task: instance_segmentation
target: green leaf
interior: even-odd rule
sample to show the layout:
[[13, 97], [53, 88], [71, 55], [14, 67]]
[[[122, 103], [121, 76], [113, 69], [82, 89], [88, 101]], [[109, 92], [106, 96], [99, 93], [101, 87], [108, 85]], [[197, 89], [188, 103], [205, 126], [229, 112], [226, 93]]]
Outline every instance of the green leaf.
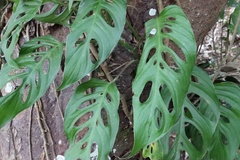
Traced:
[[[236, 24], [238, 20], [238, 18], [240, 14], [239, 15], [240, 9], [240, 5], [238, 5], [235, 9], [233, 13], [231, 14], [232, 22], [232, 23], [235, 29]], [[240, 32], [240, 26], [239, 24], [237, 31], [238, 35]]]
[[239, 154], [240, 136], [240, 129], [239, 125], [240, 117], [240, 88], [236, 84], [227, 82], [221, 82], [223, 83], [216, 84], [215, 87], [216, 93], [218, 97], [222, 104], [221, 109], [221, 118], [216, 132], [213, 138], [214, 146], [210, 153], [210, 158], [213, 159], [235, 159], [239, 158]]
[[[191, 82], [190, 86], [181, 111], [181, 115], [178, 120], [166, 134], [154, 143], [159, 143], [158, 155], [163, 155], [159, 159], [164, 159], [179, 160], [182, 151], [186, 151], [190, 159], [202, 159], [206, 154], [212, 147], [212, 137], [216, 130], [218, 124], [220, 113], [219, 109], [220, 105], [217, 97], [215, 93], [214, 87], [209, 76], [200, 69], [195, 67], [192, 74], [197, 82]], [[163, 88], [162, 91], [163, 99], [166, 104], [170, 104], [171, 100], [171, 95], [168, 88]], [[162, 122], [160, 118], [158, 123]], [[155, 153], [151, 153], [154, 155]]]
[[20, 32], [21, 32], [22, 28], [26, 22], [30, 21], [35, 15], [36, 13], [39, 9], [42, 3], [42, 0], [22, 0], [18, 2], [17, 3], [16, 10], [11, 16], [8, 22], [6, 29], [3, 31], [2, 32], [2, 45], [1, 47], [4, 54], [5, 58], [7, 62], [10, 66], [18, 67], [18, 66], [12, 57], [13, 52], [16, 45], [18, 41]]
[[69, 12], [71, 8], [72, 8], [73, 2], [75, 0], [69, 0], [69, 5], [68, 3]]
[[[3, 67], [0, 73], [1, 80], [0, 83], [0, 88], [2, 88], [9, 82], [13, 83], [22, 82], [16, 86], [16, 88], [14, 91], [6, 96], [0, 97], [0, 127], [10, 121], [20, 112], [25, 109], [29, 107], [42, 96], [46, 91], [58, 72], [60, 65], [62, 55], [63, 47], [61, 43], [56, 40], [53, 37], [47, 36], [36, 38], [25, 43], [20, 51], [20, 57], [15, 60], [20, 69], [16, 69], [8, 64]], [[36, 51], [45, 46], [46, 51]]]
[[239, 4], [240, 3], [235, 0], [228, 0], [227, 6], [232, 7], [237, 7]]
[[[80, 4], [77, 16], [72, 26], [71, 27], [71, 31], [67, 38], [66, 47], [66, 59], [65, 64], [63, 81], [60, 90], [68, 86], [82, 78], [93, 70], [97, 68], [109, 55], [117, 44], [123, 30], [125, 22], [126, 10], [126, 0], [117, 0], [110, 2], [103, 0], [83, 0]], [[93, 49], [89, 43], [93, 43], [98, 50], [98, 60], [94, 60], [90, 53], [90, 49]]]
[[[158, 17], [147, 22], [145, 26], [147, 37], [142, 54], [135, 79], [133, 83], [133, 94], [134, 92], [133, 100], [134, 122], [134, 146], [132, 151], [132, 155], [138, 152], [140, 149], [162, 137], [169, 130], [179, 117], [182, 111], [184, 99], [189, 88], [191, 72], [195, 62], [196, 50], [196, 45], [193, 33], [190, 24], [182, 10], [177, 6], [167, 6]], [[174, 108], [171, 114], [168, 110], [168, 105], [163, 100], [160, 90], [163, 85], [167, 87], [172, 97]], [[163, 43], [164, 39], [169, 39], [175, 43], [183, 52], [184, 60], [183, 60], [170, 48]], [[173, 69], [163, 60], [163, 53], [168, 54], [173, 60], [178, 70]], [[151, 87], [149, 97], [144, 101], [140, 100], [144, 93], [143, 92], [149, 83]], [[161, 123], [157, 124], [155, 120], [159, 118], [160, 114]], [[155, 28], [156, 34], [150, 34]]]
[[[69, 20], [71, 16], [74, 11], [74, 10], [68, 9], [68, 7], [66, 7], [60, 4], [55, 4], [51, 9], [51, 10], [45, 13], [39, 14], [38, 14], [33, 18], [35, 19], [42, 22], [52, 23], [59, 24], [67, 26], [69, 26]], [[73, 7], [77, 7], [79, 3], [75, 3], [74, 2]], [[61, 9], [61, 11], [59, 14], [59, 10]], [[49, 0], [50, 2], [52, 1], [50, 0]], [[70, 12], [68, 11], [70, 10]]]
[[[193, 69], [193, 75], [196, 81], [191, 83], [189, 90], [188, 97], [186, 97], [181, 116], [179, 120], [166, 135], [159, 140], [159, 144], [162, 157], [158, 159], [171, 159], [176, 160], [180, 159], [181, 150], [187, 152], [190, 159], [234, 159], [238, 157], [240, 138], [240, 130], [239, 126], [240, 112], [240, 101], [239, 97], [240, 93], [240, 88], [236, 85], [232, 83], [220, 83], [213, 86], [209, 76], [198, 68]], [[164, 92], [167, 98], [170, 95]], [[171, 148], [168, 147], [172, 142]], [[190, 102], [189, 96], [192, 99]], [[221, 104], [220, 106], [219, 100]]]
[[[74, 94], [70, 100], [66, 110], [64, 121], [64, 126], [65, 132], [70, 144], [69, 148], [65, 154], [66, 159], [72, 160], [79, 159], [87, 160], [90, 159], [90, 154], [92, 146], [95, 143], [98, 147], [98, 160], [105, 160], [112, 149], [116, 136], [118, 129], [119, 124], [118, 109], [120, 99], [120, 95], [114, 83], [109, 83], [95, 79], [91, 79], [91, 80], [80, 85], [76, 90]], [[92, 89], [92, 93], [89, 94], [85, 93]], [[83, 131], [88, 132], [83, 135]], [[80, 138], [80, 134], [82, 137]]]
[[[173, 128], [169, 134], [177, 134], [174, 142], [168, 153], [165, 154], [164, 159], [168, 157], [168, 158], [173, 159], [180, 159], [180, 153], [183, 149], [188, 154], [190, 159], [202, 159], [211, 148], [212, 146], [212, 137], [215, 131], [218, 124], [220, 113], [219, 109], [220, 105], [217, 97], [215, 93], [214, 87], [211, 80], [208, 75], [199, 68], [195, 67], [192, 74], [195, 80], [191, 84], [189, 88], [188, 95], [185, 99], [184, 106], [182, 110], [181, 116], [177, 124]], [[161, 139], [163, 142], [167, 137]]]

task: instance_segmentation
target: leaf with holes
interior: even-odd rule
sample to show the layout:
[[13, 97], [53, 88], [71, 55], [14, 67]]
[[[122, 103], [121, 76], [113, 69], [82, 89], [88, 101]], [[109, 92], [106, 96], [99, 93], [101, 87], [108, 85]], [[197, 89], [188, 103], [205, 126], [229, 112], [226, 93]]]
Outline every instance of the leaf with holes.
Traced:
[[[69, 11], [68, 7], [63, 6], [63, 5], [57, 3], [51, 8], [51, 10], [45, 13], [39, 14], [38, 14], [33, 18], [35, 19], [42, 22], [52, 23], [66, 25], [64, 26], [69, 26], [69, 20], [71, 16], [74, 11], [75, 10], [71, 10]], [[75, 3], [73, 5], [74, 8], [78, 6], [79, 2]], [[48, 2], [50, 2], [53, 0], [48, 0]]]
[[[29, 107], [42, 96], [46, 91], [58, 72], [60, 65], [62, 54], [63, 47], [61, 43], [49, 36], [39, 37], [25, 43], [20, 51], [20, 57], [15, 60], [20, 69], [17, 69], [7, 64], [3, 67], [0, 73], [1, 80], [0, 83], [0, 88], [3, 88], [6, 84], [10, 83], [16, 85], [14, 91], [0, 98], [0, 128], [5, 124], [11, 120], [20, 112], [25, 109]], [[41, 49], [43, 51], [36, 51]]]
[[[133, 94], [134, 92], [133, 100], [134, 122], [134, 146], [132, 151], [132, 155], [138, 152], [142, 148], [151, 143], [152, 143], [162, 136], [174, 125], [181, 114], [183, 104], [190, 82], [190, 78], [193, 66], [194, 66], [196, 53], [196, 45], [193, 33], [190, 24], [182, 10], [176, 6], [167, 6], [158, 17], [147, 22], [145, 25], [147, 37], [143, 50], [142, 56], [139, 63], [135, 79], [133, 83]], [[164, 102], [160, 90], [163, 85], [167, 86], [172, 96], [172, 100], [174, 108], [171, 114], [168, 110], [168, 106]], [[168, 38], [175, 46], [175, 50], [178, 47], [180, 52], [177, 53], [172, 49], [163, 43], [167, 41]], [[179, 69], [174, 69], [165, 62], [163, 57], [166, 55], [172, 59], [173, 65]], [[158, 115], [161, 115], [161, 124], [157, 125], [155, 122]], [[147, 94], [146, 90], [151, 90]]]
[[[220, 104], [215, 92], [214, 87], [211, 80], [207, 74], [198, 68], [194, 68], [192, 75], [194, 80], [190, 84], [187, 96], [185, 98], [183, 106], [181, 110], [180, 116], [178, 120], [166, 134], [158, 140], [162, 157], [160, 159], [166, 159], [179, 160], [181, 155], [182, 151], [185, 151], [188, 155], [190, 159], [203, 159], [213, 146], [213, 140], [212, 138], [215, 133], [219, 121], [220, 113]], [[169, 105], [172, 97], [168, 89], [169, 88], [163, 88], [162, 93], [164, 102]], [[158, 123], [161, 124], [160, 117]]]
[[[91, 79], [91, 80], [80, 85], [76, 90], [74, 94], [70, 100], [66, 110], [64, 121], [64, 126], [65, 132], [70, 144], [70, 146], [65, 155], [66, 158], [70, 160], [79, 159], [87, 160], [91, 158], [90, 157], [91, 149], [93, 145], [97, 146], [98, 150], [98, 159], [101, 160], [107, 159], [109, 153], [112, 149], [116, 136], [118, 129], [119, 124], [118, 109], [120, 99], [120, 95], [114, 83], [109, 83], [99, 80], [95, 79]], [[85, 92], [89, 92], [90, 91], [93, 93], [88, 94]]]
[[[117, 0], [110, 2], [103, 0], [83, 0], [80, 4], [77, 16], [72, 26], [71, 27], [71, 31], [67, 38], [66, 47], [66, 58], [64, 72], [64, 76], [62, 84], [59, 89], [62, 89], [68, 86], [82, 78], [100, 65], [109, 55], [118, 42], [124, 27], [125, 22], [126, 8], [126, 0]], [[97, 60], [94, 60], [93, 56], [90, 53], [90, 49], [92, 53], [97, 54]]]
[[[238, 157], [238, 153], [240, 141], [240, 130], [239, 126], [240, 110], [240, 101], [239, 97], [240, 93], [240, 88], [236, 85], [232, 83], [222, 83], [213, 85], [208, 75], [198, 68], [193, 69], [194, 82], [192, 82], [189, 88], [188, 95], [185, 100], [181, 116], [178, 121], [167, 134], [158, 141], [160, 148], [158, 151], [162, 157], [158, 159], [180, 159], [181, 152], [185, 151], [189, 157], [189, 159], [234, 159]], [[162, 93], [167, 96], [164, 97], [165, 102], [169, 103], [171, 98], [168, 90], [166, 90]], [[153, 153], [148, 156], [153, 156]]]
[[239, 157], [240, 135], [239, 118], [240, 120], [240, 87], [232, 83], [226, 82], [221, 82], [223, 83], [216, 84], [215, 87], [216, 93], [218, 97], [221, 102], [221, 110], [220, 108], [221, 114], [219, 124], [213, 138], [214, 146], [212, 150], [210, 152], [210, 159], [238, 159]]
[[30, 21], [35, 15], [36, 13], [39, 9], [42, 3], [42, 0], [22, 0], [17, 3], [13, 3], [16, 4], [17, 4], [16, 9], [16, 10], [11, 16], [8, 22], [6, 29], [2, 31], [2, 35], [1, 40], [2, 40], [1, 47], [7, 62], [10, 66], [13, 66], [17, 68], [18, 66], [14, 60], [12, 56], [14, 49], [18, 41], [20, 32], [21, 32], [22, 28], [26, 22]]

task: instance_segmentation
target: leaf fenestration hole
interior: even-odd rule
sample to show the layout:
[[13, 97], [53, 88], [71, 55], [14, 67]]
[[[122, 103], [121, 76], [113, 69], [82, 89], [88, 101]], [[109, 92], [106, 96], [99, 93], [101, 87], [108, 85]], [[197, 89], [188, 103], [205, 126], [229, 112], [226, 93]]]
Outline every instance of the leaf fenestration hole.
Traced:
[[168, 139], [169, 139], [169, 148], [173, 148], [172, 147], [175, 141], [176, 137], [177, 136], [175, 131], [171, 132], [171, 133]]
[[103, 18], [108, 25], [112, 27], [115, 27], [114, 22], [111, 16], [108, 11], [104, 10], [106, 9], [101, 9], [101, 14]]
[[41, 56], [37, 56], [34, 58], [35, 62], [39, 62], [42, 58]]
[[164, 66], [161, 62], [159, 65], [161, 69], [164, 69]]
[[86, 38], [87, 33], [82, 33], [84, 34], [81, 34], [79, 38], [77, 39], [79, 40], [76, 40], [73, 47], [77, 47], [78, 45], [82, 45], [81, 44]]
[[50, 64], [48, 59], [45, 59], [42, 64], [42, 68], [44, 75], [48, 75], [46, 74], [48, 73]]
[[153, 149], [154, 150], [152, 146], [150, 146], [150, 152], [153, 153]]
[[28, 71], [28, 68], [24, 67], [26, 68], [18, 69], [14, 69], [10, 72], [7, 74], [10, 76], [12, 76], [23, 73]]
[[39, 82], [39, 74], [40, 73], [36, 72], [35, 77], [35, 85], [38, 86]]
[[89, 50], [91, 62], [94, 64], [98, 61], [98, 56], [99, 50], [98, 46], [99, 48], [97, 40], [93, 39], [91, 39], [90, 42], [90, 50]]
[[78, 119], [74, 124], [75, 128], [76, 127], [80, 126], [93, 117], [93, 112], [91, 111], [86, 113]]
[[6, 43], [6, 48], [9, 48], [12, 42], [12, 36], [11, 34], [8, 38], [7, 45]]
[[171, 30], [170, 28], [165, 26], [165, 28], [164, 26], [161, 30], [162, 33], [171, 33], [172, 32], [172, 28]]
[[20, 13], [16, 19], [16, 20], [21, 18], [26, 15], [25, 14], [24, 12], [23, 12], [21, 13]]
[[165, 105], [169, 107], [169, 112], [172, 113], [176, 110], [174, 110], [173, 100], [172, 99], [168, 102], [170, 103]]
[[199, 83], [199, 81], [197, 77], [193, 75], [191, 75], [191, 81], [195, 83]]
[[83, 102], [79, 105], [78, 109], [81, 109], [86, 107], [90, 105], [90, 104], [95, 102], [95, 100], [93, 99], [89, 99]]
[[92, 16], [94, 13], [94, 11], [92, 10], [88, 12], [85, 18]]
[[229, 117], [228, 119], [226, 116], [221, 115], [220, 118], [226, 123], [230, 123]]
[[155, 125], [159, 130], [161, 126], [161, 120], [162, 114], [158, 108], [155, 108], [155, 116], [154, 114], [155, 121]]
[[200, 151], [200, 150], [204, 149], [202, 148], [203, 146], [203, 140], [202, 135], [198, 129], [193, 125], [190, 123], [186, 122], [185, 125], [186, 135], [192, 144], [196, 149]]
[[85, 142], [81, 147], [80, 149], [82, 150], [87, 147], [88, 143], [89, 142]]
[[177, 19], [174, 17], [167, 17], [166, 20], [169, 21], [175, 21]]
[[75, 138], [75, 142], [76, 144], [79, 140], [83, 139], [84, 136], [88, 133], [89, 129], [90, 128], [86, 127], [80, 131], [79, 130]]
[[[93, 142], [91, 146], [91, 150], [90, 153], [96, 152], [97, 151], [98, 153], [98, 144], [97, 146], [96, 142]], [[93, 158], [94, 158], [94, 157], [93, 156]]]
[[107, 93], [106, 97], [109, 103], [112, 101], [110, 94]]
[[58, 6], [58, 7], [55, 13], [56, 13], [57, 16], [59, 16], [64, 13], [64, 12], [67, 8], [63, 6]]
[[186, 58], [183, 51], [182, 50], [176, 43], [171, 40], [169, 42], [170, 49], [171, 48], [174, 52], [181, 60], [186, 61]]
[[108, 121], [108, 115], [104, 107], [103, 109], [102, 107], [101, 112], [101, 118], [104, 125], [105, 126], [107, 127], [109, 122]]
[[30, 89], [30, 85], [25, 85], [22, 95], [22, 103], [25, 103], [27, 99]]
[[156, 59], [153, 63], [153, 65], [156, 65], [157, 64], [157, 60]]
[[227, 137], [221, 132], [220, 133], [221, 143], [222, 141], [223, 145], [227, 146], [229, 142], [228, 141]]
[[156, 48], [152, 48], [149, 52], [146, 62], [147, 64], [148, 62], [153, 56], [156, 52]]
[[170, 53], [166, 52], [162, 52], [162, 57], [166, 63], [167, 64], [168, 64], [170, 68], [174, 70], [176, 73], [176, 69], [179, 68], [179, 67], [175, 61]]
[[139, 101], [142, 103], [146, 102], [148, 99], [150, 95], [152, 85], [152, 81], [148, 81], [145, 85], [139, 98]]
[[185, 107], [184, 110], [185, 117], [189, 118], [187, 119], [192, 119], [193, 117], [191, 112]]
[[194, 93], [188, 93], [187, 96], [188, 98], [195, 107], [197, 107], [200, 102], [200, 96]]

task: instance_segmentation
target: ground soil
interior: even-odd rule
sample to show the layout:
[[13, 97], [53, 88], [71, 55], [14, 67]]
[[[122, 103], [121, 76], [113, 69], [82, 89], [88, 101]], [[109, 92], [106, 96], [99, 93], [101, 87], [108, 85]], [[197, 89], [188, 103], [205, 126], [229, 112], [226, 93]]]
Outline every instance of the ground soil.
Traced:
[[[52, 160], [58, 155], [64, 155], [64, 153], [68, 147], [68, 143], [63, 130], [63, 117], [66, 106], [74, 90], [78, 84], [77, 83], [68, 88], [58, 92], [55, 89], [61, 84], [62, 74], [62, 70], [60, 70], [55, 81], [50, 87], [44, 96], [33, 106], [17, 115], [12, 122], [4, 127], [0, 131], [0, 160]], [[198, 44], [200, 44], [207, 33], [215, 23], [220, 12], [227, 0], [209, 0], [204, 2], [197, 0], [179, 0], [192, 25], [196, 38]], [[144, 36], [144, 22], [150, 19], [149, 12], [149, 8], [157, 8], [156, 0], [128, 0], [128, 8], [127, 17], [140, 36]], [[120, 106], [119, 113], [121, 122], [120, 124], [119, 133], [114, 147], [115, 152], [110, 154], [112, 159], [118, 159], [127, 156], [131, 149], [133, 141], [132, 125]], [[52, 35], [62, 42], [66, 42], [66, 37], [69, 32], [68, 28], [63, 26], [47, 24], [42, 25], [42, 29], [37, 30], [39, 24], [32, 20], [28, 25], [30, 26], [30, 38], [36, 37], [36, 31], [43, 35], [49, 34]], [[120, 91], [125, 97], [129, 108], [127, 109], [131, 110], [131, 99], [132, 95], [131, 88], [131, 83], [134, 78], [134, 75], [137, 64], [133, 63], [128, 67], [117, 81], [117, 85]], [[116, 66], [120, 66], [126, 62], [133, 60], [135, 55], [124, 48], [118, 45], [107, 61], [106, 61], [110, 70], [116, 69]], [[136, 46], [138, 44], [127, 27], [126, 27], [122, 36], [129, 42]], [[164, 0], [163, 2], [165, 6], [176, 3], [174, 0]], [[113, 77], [118, 74], [121, 69], [118, 69], [111, 73]], [[20, 36], [19, 47], [24, 42], [23, 35]], [[128, 159], [144, 159], [139, 155]], [[47, 4], [43, 10], [51, 8], [51, 4]], [[140, 56], [142, 46], [139, 46], [138, 52]]]

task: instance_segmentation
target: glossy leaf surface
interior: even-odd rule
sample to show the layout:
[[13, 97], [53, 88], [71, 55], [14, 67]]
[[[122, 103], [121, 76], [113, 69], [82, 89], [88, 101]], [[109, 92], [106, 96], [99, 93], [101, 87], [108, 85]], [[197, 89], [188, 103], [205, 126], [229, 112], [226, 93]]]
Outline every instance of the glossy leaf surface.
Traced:
[[14, 60], [13, 59], [12, 55], [15, 47], [18, 41], [19, 37], [19, 35], [22, 29], [24, 24], [32, 19], [40, 8], [40, 7], [42, 4], [42, 0], [22, 0], [17, 3], [15, 3], [16, 10], [11, 16], [8, 22], [6, 29], [2, 32], [1, 43], [1, 48], [3, 52], [5, 57], [8, 64], [17, 68], [18, 66]]
[[[75, 10], [70, 10], [69, 8], [64, 6], [61, 4], [56, 3], [48, 12], [40, 14], [38, 14], [33, 18], [35, 19], [42, 22], [52, 23], [57, 24], [61, 24], [67, 26], [69, 26], [70, 22], [69, 21], [71, 16], [74, 11]], [[74, 3], [73, 7], [77, 7], [79, 3]], [[51, 0], [47, 0], [50, 2], [51, 2]]]
[[210, 153], [210, 158], [213, 159], [235, 159], [239, 158], [240, 130], [239, 124], [240, 114], [240, 88], [236, 84], [227, 82], [221, 82], [223, 83], [216, 84], [215, 87], [216, 93], [221, 103], [221, 107], [220, 110], [221, 114], [219, 123], [215, 134], [214, 135], [213, 140], [214, 146]]
[[[99, 80], [95, 79], [91, 79], [91, 80], [80, 85], [76, 90], [74, 94], [70, 100], [66, 110], [64, 121], [65, 132], [70, 144], [70, 146], [65, 155], [67, 158], [67, 160], [71, 160], [80, 159], [89, 160], [91, 151], [92, 145], [98, 145], [98, 159], [100, 160], [107, 159], [109, 153], [112, 149], [118, 131], [119, 121], [118, 113], [118, 109], [120, 98], [119, 93], [114, 83], [109, 83]], [[92, 92], [88, 94], [87, 93], [90, 89]]]
[[[54, 37], [46, 36], [33, 39], [26, 43], [24, 45], [20, 51], [20, 57], [15, 60], [20, 69], [16, 69], [8, 64], [5, 65], [0, 72], [1, 81], [0, 82], [0, 88], [2, 88], [8, 83], [18, 83], [14, 91], [0, 98], [0, 128], [5, 124], [11, 120], [20, 112], [25, 109], [29, 107], [36, 101], [45, 93], [49, 86], [55, 78], [55, 77], [58, 72], [60, 65], [62, 54], [63, 48], [62, 44], [53, 38]], [[47, 50], [38, 51], [42, 46]]]
[[[62, 89], [68, 86], [82, 78], [93, 70], [97, 68], [109, 55], [117, 44], [124, 27], [125, 22], [126, 8], [126, 0], [117, 0], [109, 2], [105, 0], [84, 0], [80, 3], [78, 11], [77, 16], [71, 27], [71, 31], [67, 38], [66, 47], [66, 57], [63, 82], [60, 89]], [[98, 56], [95, 60], [90, 53], [94, 48], [98, 51]]]
[[[217, 97], [215, 93], [214, 87], [209, 76], [205, 72], [200, 69], [195, 67], [192, 74], [194, 78], [189, 87], [188, 93], [185, 98], [180, 117], [177, 122], [166, 135], [159, 140], [161, 148], [162, 154], [162, 159], [169, 159], [176, 160], [180, 159], [181, 152], [184, 151], [187, 153], [190, 159], [202, 159], [206, 154], [212, 147], [212, 138], [216, 130], [219, 121], [220, 115], [220, 105]], [[170, 94], [167, 94], [167, 90], [163, 92], [165, 96], [164, 98], [166, 102], [170, 103], [169, 99], [171, 99]], [[171, 147], [169, 147], [168, 143], [172, 143]]]
[[[193, 66], [194, 66], [196, 53], [196, 45], [193, 33], [190, 24], [182, 10], [176, 6], [167, 6], [158, 17], [147, 22], [145, 25], [147, 37], [142, 54], [135, 79], [133, 83], [133, 94], [134, 92], [133, 100], [134, 122], [134, 147], [131, 154], [137, 153], [140, 149], [162, 137], [174, 124], [181, 114], [183, 104], [190, 82], [190, 78]], [[168, 105], [163, 100], [160, 90], [163, 86], [167, 86], [171, 94], [174, 107], [171, 113], [168, 110]], [[163, 43], [168, 39], [181, 49], [184, 59], [179, 58], [179, 53], [175, 53], [170, 47]], [[167, 54], [173, 61], [178, 69], [176, 70], [172, 68], [164, 61], [164, 54]], [[149, 96], [144, 98], [144, 94], [143, 92], [149, 85], [150, 87]], [[155, 121], [159, 118], [160, 124]]]

